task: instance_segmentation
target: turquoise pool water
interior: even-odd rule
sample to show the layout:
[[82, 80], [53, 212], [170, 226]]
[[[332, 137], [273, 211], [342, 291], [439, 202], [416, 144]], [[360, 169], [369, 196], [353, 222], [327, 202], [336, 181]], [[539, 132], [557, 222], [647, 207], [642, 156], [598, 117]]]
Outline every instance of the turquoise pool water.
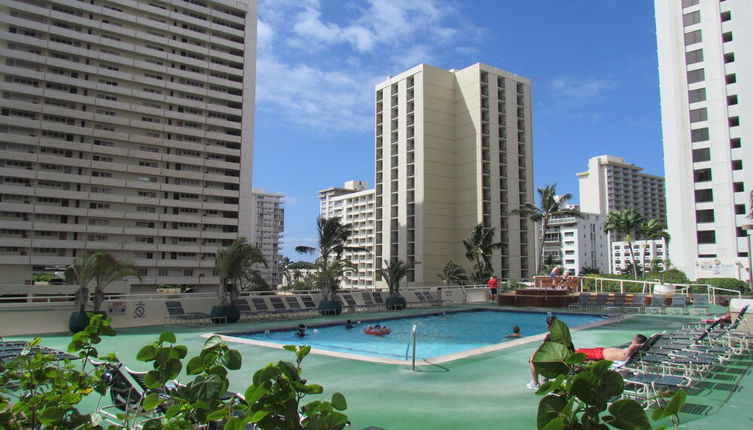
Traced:
[[[514, 340], [506, 337], [515, 325], [520, 326], [522, 337], [545, 333], [546, 313], [479, 310], [390, 319], [364, 321], [360, 323], [354, 319], [354, 328], [348, 329], [344, 324], [325, 326], [308, 326], [304, 337], [297, 336], [295, 329], [253, 333], [222, 333], [231, 336], [280, 344], [308, 345], [324, 350], [392, 359], [405, 360], [413, 324], [417, 327], [416, 357], [423, 360]], [[603, 316], [587, 315], [554, 314], [571, 328], [602, 320]], [[390, 335], [376, 336], [365, 334], [363, 329], [376, 324], [389, 327], [391, 331]]]

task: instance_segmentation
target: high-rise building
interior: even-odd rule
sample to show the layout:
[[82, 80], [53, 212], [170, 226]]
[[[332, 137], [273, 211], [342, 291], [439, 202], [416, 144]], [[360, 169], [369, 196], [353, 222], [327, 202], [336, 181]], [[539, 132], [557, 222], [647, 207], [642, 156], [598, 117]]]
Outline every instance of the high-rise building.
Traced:
[[691, 0], [673, 1], [655, 0], [655, 6], [665, 168], [666, 173], [668, 225], [671, 238], [669, 250], [672, 263], [692, 277], [737, 276], [740, 266], [748, 266], [749, 239], [741, 226], [747, 223], [748, 197], [753, 188], [753, 92], [753, 2], [746, 0]]
[[664, 178], [644, 173], [642, 168], [626, 162], [624, 158], [608, 155], [603, 155], [588, 159], [588, 171], [577, 174], [579, 181], [579, 206], [583, 212], [605, 215], [614, 210], [623, 210], [632, 207], [638, 209], [647, 219], [656, 218], [664, 221], [666, 217], [664, 185]]
[[626, 241], [615, 241], [610, 244], [611, 261], [613, 262], [613, 272], [627, 272], [632, 273], [632, 264], [634, 260], [636, 265], [645, 271], [650, 271], [653, 269], [663, 270], [667, 246], [665, 239], [658, 239], [656, 240], [636, 240], [632, 242], [633, 252], [631, 257], [630, 246]]
[[199, 1], [153, 0], [32, 1], [6, 0], [0, 7], [0, 70], [2, 93], [0, 100], [0, 265], [5, 284], [30, 282], [33, 269], [68, 265], [75, 257], [100, 248], [137, 265], [141, 279], [132, 286], [135, 291], [152, 289], [161, 284], [214, 287], [218, 278], [212, 274], [215, 250], [241, 236], [253, 238], [254, 221], [251, 189], [255, 85], [256, 1], [203, 0]]
[[438, 276], [450, 260], [470, 269], [462, 242], [478, 224], [495, 229], [495, 239], [506, 245], [502, 250], [496, 250], [492, 257], [494, 273], [498, 277], [515, 279], [530, 276], [535, 260], [533, 224], [526, 218], [510, 212], [525, 203], [533, 203], [532, 133], [531, 128], [531, 85], [529, 79], [483, 64], [475, 64], [461, 70], [443, 70], [424, 63], [378, 84], [376, 90], [376, 261], [395, 259], [417, 266], [407, 276], [408, 285], [430, 285], [439, 282]]
[[259, 249], [266, 262], [266, 266], [259, 264], [254, 267], [268, 285], [273, 288], [282, 284], [282, 274], [278, 264], [281, 258], [280, 247], [284, 230], [284, 210], [283, 201], [284, 195], [266, 192], [262, 190], [254, 189], [253, 198], [257, 222], [255, 239], [252, 243]]
[[597, 214], [581, 212], [582, 218], [567, 216], [553, 218], [549, 220], [543, 243], [543, 255], [545, 260], [549, 258], [561, 265], [567, 270], [579, 275], [584, 269], [596, 269], [601, 273], [608, 273], [609, 267], [609, 248], [606, 234], [603, 230], [604, 216]]
[[347, 252], [345, 256], [354, 264], [355, 270], [349, 271], [341, 282], [341, 286], [347, 288], [374, 288], [377, 275], [376, 271], [381, 267], [378, 260], [374, 260], [374, 224], [375, 220], [374, 189], [366, 189], [366, 182], [360, 181], [347, 181], [342, 188], [332, 187], [319, 192], [320, 204], [320, 216], [326, 218], [339, 217], [342, 223], [350, 225], [352, 233], [346, 244], [348, 247], [363, 248], [363, 250]]

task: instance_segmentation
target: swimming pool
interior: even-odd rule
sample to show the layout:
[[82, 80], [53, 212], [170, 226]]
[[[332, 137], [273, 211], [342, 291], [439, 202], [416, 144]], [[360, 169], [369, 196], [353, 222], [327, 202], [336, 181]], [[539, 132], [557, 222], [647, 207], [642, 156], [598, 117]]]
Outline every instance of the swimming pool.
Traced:
[[[409, 359], [408, 350], [413, 324], [417, 326], [416, 359], [434, 359], [520, 340], [505, 337], [515, 325], [520, 326], [523, 338], [546, 333], [545, 324], [547, 313], [492, 310], [473, 310], [467, 311], [442, 313], [358, 322], [354, 319], [354, 327], [349, 329], [343, 324], [320, 326], [308, 325], [305, 337], [297, 337], [295, 328], [265, 332], [223, 333], [230, 341], [238, 339], [265, 346], [294, 344], [299, 345], [309, 345], [315, 349], [345, 354], [348, 358], [371, 357], [401, 361]], [[555, 314], [571, 328], [605, 321], [604, 317], [597, 315]], [[391, 328], [391, 334], [384, 336], [375, 336], [364, 333], [364, 328], [377, 324]]]

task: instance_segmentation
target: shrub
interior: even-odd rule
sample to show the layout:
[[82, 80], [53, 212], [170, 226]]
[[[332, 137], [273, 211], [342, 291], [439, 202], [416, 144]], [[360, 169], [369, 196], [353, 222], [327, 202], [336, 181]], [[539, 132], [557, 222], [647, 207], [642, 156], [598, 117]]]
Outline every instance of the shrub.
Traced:
[[744, 292], [748, 285], [746, 282], [733, 278], [701, 278], [696, 281], [696, 283], [701, 284], [708, 284], [713, 287], [734, 290]]

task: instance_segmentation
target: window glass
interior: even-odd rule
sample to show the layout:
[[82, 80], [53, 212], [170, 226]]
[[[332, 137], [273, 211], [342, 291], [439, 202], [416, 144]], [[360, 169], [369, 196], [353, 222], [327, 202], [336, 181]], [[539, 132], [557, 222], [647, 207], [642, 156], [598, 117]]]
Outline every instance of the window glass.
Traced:
[[690, 84], [703, 81], [705, 77], [704, 69], [695, 69], [697, 70], [692, 70], [687, 72], [687, 83]]
[[688, 91], [689, 103], [693, 103], [703, 101], [707, 100], [706, 99], [706, 92], [705, 88], [701, 88], [699, 89]]
[[693, 12], [687, 13], [683, 15], [683, 26], [688, 26], [700, 23], [701, 19], [700, 15], [700, 11], [695, 11]]
[[686, 64], [690, 64], [697, 63], [703, 61], [704, 57], [703, 56], [703, 52], [702, 48], [697, 50], [693, 50], [693, 51], [686, 52], [685, 56], [686, 60]]
[[710, 159], [710, 149], [708, 148], [703, 148], [699, 149], [696, 149], [692, 151], [692, 158], [693, 162], [698, 162], [709, 161]]
[[702, 34], [701, 30], [694, 30], [696, 31], [689, 32], [684, 34], [685, 46], [689, 45], [702, 42]]
[[708, 209], [706, 210], [697, 210], [696, 213], [696, 219], [697, 223], [703, 223], [714, 222], [714, 210], [712, 209]]
[[710, 181], [712, 180], [712, 176], [711, 169], [707, 168], [708, 169], [695, 169], [694, 172], [694, 182], [705, 182]]
[[695, 190], [695, 199], [696, 203], [708, 202], [712, 202], [713, 200], [713, 190], [711, 189], [697, 189], [699, 190]]
[[697, 240], [699, 244], [712, 244], [716, 243], [715, 236], [715, 231], [711, 230], [707, 231], [698, 231], [697, 234]]
[[707, 109], [705, 108], [699, 108], [701, 109], [696, 109], [690, 110], [689, 114], [691, 123], [696, 122], [706, 121], [708, 119], [707, 114]]
[[691, 142], [696, 142], [705, 141], [709, 140], [709, 132], [708, 128], [699, 128], [701, 129], [697, 129], [691, 130]]

